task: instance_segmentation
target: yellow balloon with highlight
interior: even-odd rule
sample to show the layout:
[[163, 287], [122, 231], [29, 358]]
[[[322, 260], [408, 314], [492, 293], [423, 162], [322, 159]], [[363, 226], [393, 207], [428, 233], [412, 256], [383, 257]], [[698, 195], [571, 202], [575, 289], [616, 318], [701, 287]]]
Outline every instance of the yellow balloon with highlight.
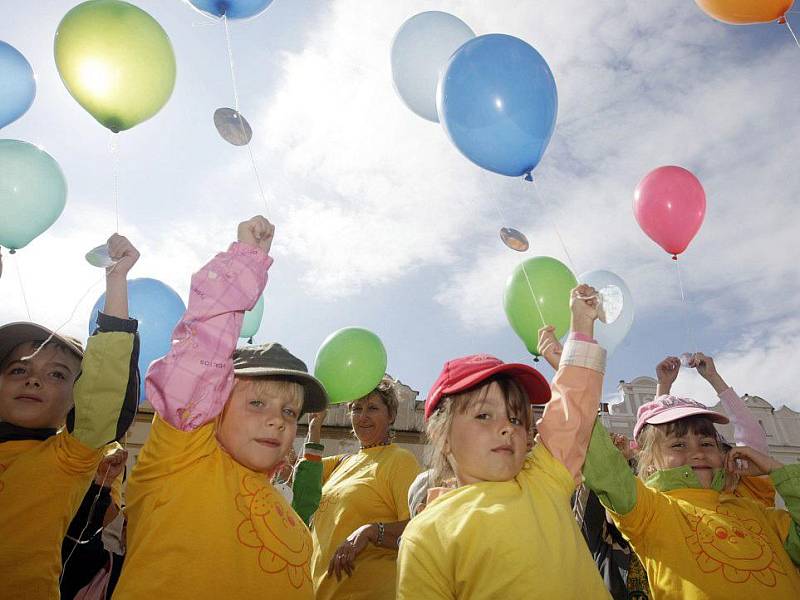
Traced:
[[159, 23], [148, 13], [133, 5], [119, 0], [90, 0], [74, 7], [64, 16], [57, 29], [54, 49], [56, 65], [66, 88], [79, 104], [105, 127], [116, 133], [130, 128], [152, 117], [166, 104], [174, 88], [176, 73], [175, 55], [169, 38]]
[[725, 23], [739, 25], [772, 22], [782, 20], [793, 4], [794, 0], [695, 0], [698, 6], [710, 16]]

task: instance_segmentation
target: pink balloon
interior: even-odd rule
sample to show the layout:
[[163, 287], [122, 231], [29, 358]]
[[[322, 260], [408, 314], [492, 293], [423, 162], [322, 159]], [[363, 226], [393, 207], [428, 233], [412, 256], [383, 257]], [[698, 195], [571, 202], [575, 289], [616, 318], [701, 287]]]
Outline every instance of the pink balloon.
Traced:
[[685, 250], [700, 228], [704, 219], [706, 207], [705, 193], [701, 183], [690, 171], [678, 166], [662, 166], [652, 171], [643, 178], [637, 186], [634, 195], [634, 215], [641, 229], [675, 259]]

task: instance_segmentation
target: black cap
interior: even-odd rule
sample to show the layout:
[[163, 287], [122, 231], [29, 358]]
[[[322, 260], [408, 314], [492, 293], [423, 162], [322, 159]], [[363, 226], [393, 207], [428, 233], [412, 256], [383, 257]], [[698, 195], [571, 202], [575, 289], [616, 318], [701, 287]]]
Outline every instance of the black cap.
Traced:
[[241, 347], [236, 350], [233, 355], [234, 375], [250, 377], [278, 376], [295, 381], [303, 387], [305, 392], [302, 413], [313, 413], [322, 411], [328, 406], [328, 400], [327, 393], [319, 380], [309, 374], [306, 364], [301, 360], [293, 355], [279, 343], [266, 343], [261, 345]]

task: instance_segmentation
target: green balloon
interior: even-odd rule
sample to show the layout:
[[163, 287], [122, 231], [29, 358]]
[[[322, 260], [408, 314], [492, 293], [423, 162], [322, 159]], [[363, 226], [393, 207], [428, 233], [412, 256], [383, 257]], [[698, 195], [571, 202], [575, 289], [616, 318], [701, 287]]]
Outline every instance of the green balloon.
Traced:
[[387, 365], [387, 354], [382, 342], [378, 336], [366, 329], [355, 327], [349, 327], [338, 330], [326, 338], [317, 353], [315, 364], [315, 377], [321, 381], [328, 394], [330, 403], [335, 404], [350, 402], [363, 397], [376, 388], [385, 374]]
[[164, 106], [173, 91], [176, 74], [176, 62], [172, 46], [166, 33], [156, 20], [138, 7], [119, 0], [89, 0], [73, 8], [64, 16], [57, 29], [54, 49], [57, 68], [67, 89], [77, 102], [105, 127], [116, 133], [130, 128], [152, 117]]
[[263, 315], [264, 307], [264, 299], [262, 294], [259, 298], [253, 309], [244, 313], [244, 318], [242, 328], [239, 337], [248, 339], [253, 337], [258, 331], [260, 327]]
[[58, 218], [65, 207], [67, 191], [67, 183], [59, 165], [51, 156], [38, 147], [26, 142], [10, 139], [0, 140], [0, 244], [12, 250], [22, 248], [52, 225]]
[[[554, 258], [541, 256], [529, 259], [518, 265], [507, 281], [504, 296], [504, 307], [510, 325], [532, 354], [539, 356], [538, 345], [538, 330], [545, 325], [554, 325], [556, 337], [560, 338], [568, 331], [571, 317], [569, 305], [571, 290], [578, 285], [573, 273], [562, 263]], [[535, 294], [538, 305], [538, 310], [531, 291]], [[543, 324], [540, 313], [545, 318]]]

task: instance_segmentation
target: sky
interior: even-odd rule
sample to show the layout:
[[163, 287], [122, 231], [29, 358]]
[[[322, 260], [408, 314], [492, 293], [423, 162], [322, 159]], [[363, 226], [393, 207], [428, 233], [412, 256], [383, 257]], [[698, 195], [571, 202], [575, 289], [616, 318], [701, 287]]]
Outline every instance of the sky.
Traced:
[[[506, 320], [501, 299], [507, 277], [522, 259], [544, 254], [568, 262], [553, 225], [558, 227], [577, 272], [611, 269], [626, 281], [635, 299], [636, 319], [626, 341], [610, 356], [604, 386], [607, 401], [615, 399], [618, 381], [650, 374], [664, 356], [696, 349], [715, 357], [719, 372], [735, 389], [800, 411], [800, 400], [794, 390], [800, 344], [798, 244], [800, 173], [800, 121], [796, 116], [800, 51], [786, 27], [775, 24], [735, 27], [716, 22], [687, 0], [560, 0], [362, 1], [277, 0], [256, 19], [229, 23], [241, 109], [255, 131], [251, 147], [265, 191], [265, 209], [246, 150], [221, 141], [211, 121], [215, 108], [234, 105], [224, 30], [180, 0], [137, 0], [167, 31], [177, 56], [176, 90], [160, 114], [118, 136], [120, 232], [130, 238], [143, 254], [130, 277], [157, 277], [186, 299], [191, 273], [235, 239], [237, 222], [263, 212], [277, 225], [264, 317], [256, 342], [278, 340], [312, 366], [318, 345], [336, 329], [357, 324], [378, 333], [387, 349], [390, 373], [425, 396], [446, 359], [486, 352], [508, 361], [532, 361]], [[85, 339], [91, 307], [102, 291], [102, 273], [83, 260], [85, 252], [103, 242], [115, 230], [112, 136], [73, 100], [58, 77], [52, 52], [55, 30], [74, 0], [41, 0], [17, 4], [0, 23], [0, 38], [24, 53], [38, 75], [37, 98], [27, 114], [1, 131], [0, 136], [39, 144], [58, 161], [69, 183], [67, 206], [56, 224], [13, 257], [4, 252], [4, 272], [0, 282], [0, 323], [28, 319], [22, 289], [33, 320]], [[392, 37], [406, 19], [425, 10], [446, 10], [464, 20], [477, 34], [508, 33], [529, 42], [547, 59], [558, 85], [559, 111], [555, 134], [536, 174], [538, 187], [479, 169], [452, 147], [440, 125], [423, 120], [407, 109], [393, 90], [389, 58]], [[681, 301], [673, 260], [639, 229], [632, 212], [633, 189], [646, 172], [664, 164], [684, 165], [701, 179], [708, 199], [705, 223], [681, 259], [686, 302]], [[713, 405], [715, 393], [692, 370], [683, 370], [673, 390]], [[504, 225], [526, 232], [532, 248], [523, 256], [501, 245], [497, 231]], [[535, 366], [549, 377], [553, 371], [542, 361]], [[800, 12], [788, 16], [800, 26]]]

